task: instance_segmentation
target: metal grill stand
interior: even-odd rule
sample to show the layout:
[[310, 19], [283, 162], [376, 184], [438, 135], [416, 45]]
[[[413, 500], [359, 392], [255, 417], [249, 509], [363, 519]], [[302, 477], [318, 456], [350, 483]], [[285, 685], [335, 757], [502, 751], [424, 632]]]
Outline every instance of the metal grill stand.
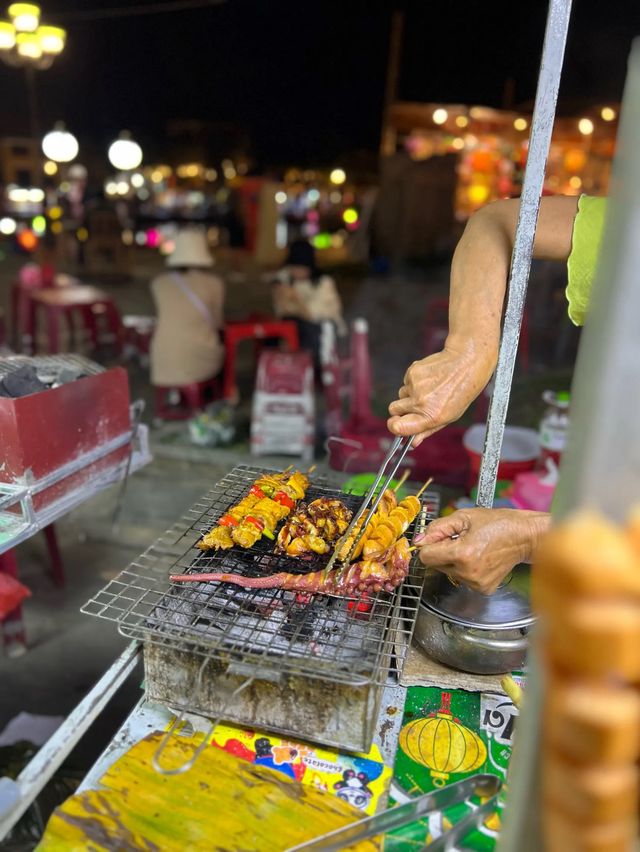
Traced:
[[[242, 466], [234, 469], [202, 500], [181, 521], [83, 607], [84, 612], [115, 621], [123, 635], [144, 641], [147, 697], [181, 710], [266, 729], [352, 751], [366, 750], [371, 743], [381, 692], [391, 668], [400, 667], [413, 632], [420, 596], [421, 576], [409, 576], [401, 591], [372, 595], [364, 609], [358, 602], [324, 595], [304, 596], [281, 590], [248, 590], [225, 584], [169, 584], [169, 573], [212, 571], [232, 571], [250, 575], [276, 573], [281, 570], [305, 572], [323, 567], [327, 557], [307, 562], [273, 554], [273, 543], [264, 539], [251, 549], [203, 553], [193, 546], [231, 505], [241, 499], [264, 470]], [[315, 483], [308, 489], [307, 500], [336, 495], [353, 509], [361, 498], [341, 493], [326, 483]], [[433, 493], [424, 496], [426, 506], [417, 522], [418, 528], [437, 515], [438, 495]]]

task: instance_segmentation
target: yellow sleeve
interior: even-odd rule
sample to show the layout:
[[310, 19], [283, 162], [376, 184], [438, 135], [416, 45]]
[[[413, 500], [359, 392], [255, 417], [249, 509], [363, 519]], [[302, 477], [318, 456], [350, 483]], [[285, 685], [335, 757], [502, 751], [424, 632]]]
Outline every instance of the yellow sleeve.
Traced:
[[568, 285], [566, 290], [569, 317], [575, 325], [583, 326], [589, 307], [592, 285], [595, 275], [607, 204], [606, 198], [581, 195], [578, 204], [578, 212], [574, 221], [571, 252], [567, 262], [568, 272]]

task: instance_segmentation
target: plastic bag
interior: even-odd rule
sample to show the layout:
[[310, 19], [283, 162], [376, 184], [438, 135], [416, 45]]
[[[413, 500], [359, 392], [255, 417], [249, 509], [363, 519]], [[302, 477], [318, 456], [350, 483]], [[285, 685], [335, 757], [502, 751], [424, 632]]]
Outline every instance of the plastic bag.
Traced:
[[189, 421], [189, 432], [192, 443], [202, 446], [212, 447], [229, 445], [233, 440], [236, 434], [235, 419], [235, 412], [234, 407], [223, 401], [217, 401], [207, 406], [203, 412]]
[[0, 621], [7, 617], [24, 599], [31, 596], [30, 590], [16, 579], [8, 574], [0, 572]]

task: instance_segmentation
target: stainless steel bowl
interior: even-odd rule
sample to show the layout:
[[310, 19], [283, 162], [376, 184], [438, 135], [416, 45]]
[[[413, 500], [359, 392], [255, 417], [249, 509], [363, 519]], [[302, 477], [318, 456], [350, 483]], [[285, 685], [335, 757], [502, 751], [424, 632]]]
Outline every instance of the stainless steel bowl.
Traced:
[[443, 573], [435, 571], [427, 572], [414, 634], [415, 640], [431, 658], [453, 668], [477, 674], [499, 674], [521, 669], [525, 663], [529, 631], [534, 622], [529, 605], [529, 566], [518, 566], [503, 585], [491, 596], [482, 595], [463, 586], [454, 586]]

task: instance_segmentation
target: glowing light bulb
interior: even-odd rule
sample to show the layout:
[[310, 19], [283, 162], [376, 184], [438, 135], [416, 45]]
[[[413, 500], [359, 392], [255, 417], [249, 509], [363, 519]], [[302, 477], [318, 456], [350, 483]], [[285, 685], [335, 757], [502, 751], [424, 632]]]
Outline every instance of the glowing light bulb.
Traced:
[[432, 119], [435, 124], [442, 125], [447, 121], [448, 117], [448, 113], [446, 109], [442, 108], [437, 108], [432, 115]]
[[9, 217], [4, 217], [0, 219], [0, 233], [6, 236], [9, 236], [15, 233], [17, 225], [16, 221]]
[[579, 132], [583, 135], [591, 135], [594, 130], [594, 125], [592, 121], [588, 118], [583, 118], [578, 122], [578, 126]]

